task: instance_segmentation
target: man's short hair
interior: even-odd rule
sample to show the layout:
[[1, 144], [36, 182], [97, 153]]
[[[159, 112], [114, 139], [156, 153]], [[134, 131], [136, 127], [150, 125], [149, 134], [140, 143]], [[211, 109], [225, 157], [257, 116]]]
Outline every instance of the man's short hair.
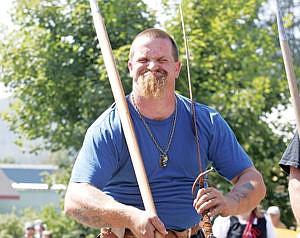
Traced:
[[171, 42], [172, 46], [172, 54], [175, 61], [177, 62], [179, 59], [178, 47], [174, 39], [166, 32], [160, 29], [154, 28], [149, 28], [139, 33], [135, 38], [132, 43], [129, 56], [130, 60], [132, 59], [134, 52], [134, 44], [137, 39], [141, 37], [146, 37], [154, 39], [157, 38], [163, 39], [167, 39]]

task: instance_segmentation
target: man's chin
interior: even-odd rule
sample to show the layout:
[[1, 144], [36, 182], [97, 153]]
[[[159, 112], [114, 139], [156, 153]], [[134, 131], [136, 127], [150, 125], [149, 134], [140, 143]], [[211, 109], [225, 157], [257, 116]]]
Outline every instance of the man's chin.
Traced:
[[155, 77], [155, 75], [153, 74], [148, 74], [147, 76], [145, 75], [138, 80], [140, 88], [140, 95], [141, 95], [145, 98], [149, 99], [153, 98], [157, 98], [161, 96], [164, 92], [166, 82], [166, 78], [165, 76], [159, 77]]

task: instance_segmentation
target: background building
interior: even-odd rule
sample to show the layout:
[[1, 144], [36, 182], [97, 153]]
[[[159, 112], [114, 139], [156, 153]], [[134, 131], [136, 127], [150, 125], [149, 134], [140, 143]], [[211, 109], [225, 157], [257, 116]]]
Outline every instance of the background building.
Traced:
[[59, 203], [61, 196], [59, 192], [67, 188], [63, 185], [55, 184], [49, 188], [48, 184], [43, 181], [46, 175], [53, 173], [58, 167], [51, 165], [39, 165], [5, 164], [0, 164], [0, 183], [1, 187], [0, 192], [0, 213], [10, 213], [14, 209], [19, 210], [23, 210], [26, 208], [40, 209], [46, 205], [53, 205], [59, 208]]

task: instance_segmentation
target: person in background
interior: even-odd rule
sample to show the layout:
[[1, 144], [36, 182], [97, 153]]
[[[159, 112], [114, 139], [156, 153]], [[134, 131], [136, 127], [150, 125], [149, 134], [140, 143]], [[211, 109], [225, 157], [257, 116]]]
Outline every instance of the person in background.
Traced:
[[286, 225], [280, 220], [280, 216], [281, 216], [280, 210], [278, 206], [270, 206], [267, 210], [267, 212], [266, 212], [270, 217], [275, 228], [282, 228], [286, 229]]
[[24, 238], [34, 238], [35, 231], [34, 228], [34, 224], [31, 222], [26, 222], [24, 227], [24, 231], [25, 233], [23, 237]]
[[[88, 129], [81, 149], [74, 164], [70, 181], [66, 192], [64, 208], [66, 213], [80, 222], [89, 226], [101, 229], [101, 237], [108, 237], [113, 233], [118, 233], [120, 238], [127, 234], [140, 238], [153, 238], [156, 231], [167, 237], [189, 237], [198, 231], [202, 213], [207, 210], [210, 217], [220, 214], [224, 216], [246, 212], [255, 208], [264, 197], [266, 190], [261, 173], [257, 171], [249, 157], [239, 143], [230, 127], [216, 110], [195, 102], [195, 123], [193, 123], [191, 104], [189, 99], [175, 92], [175, 81], [179, 76], [181, 65], [179, 59], [177, 46], [173, 38], [163, 30], [151, 28], [140, 33], [133, 42], [130, 51], [128, 65], [129, 73], [132, 78], [132, 91], [126, 98], [147, 175], [157, 214], [152, 214], [145, 210], [131, 160], [118, 112], [115, 104], [108, 108]], [[232, 190], [225, 194], [213, 187], [197, 189], [195, 200], [191, 194], [191, 188], [199, 173], [198, 151], [195, 134], [196, 129], [200, 143], [201, 163], [204, 172], [211, 162], [217, 172], [232, 183]]]
[[259, 238], [276, 238], [275, 229], [270, 218], [267, 215], [263, 214], [259, 208], [255, 208], [253, 211], [246, 213], [234, 216], [229, 216], [225, 217], [219, 216], [214, 220], [213, 227], [213, 234], [218, 238], [244, 238], [248, 237]]
[[34, 221], [35, 236], [33, 237], [37, 238], [41, 238], [44, 230], [45, 230], [45, 225], [41, 219], [38, 219]]
[[291, 205], [294, 215], [298, 224], [299, 227], [300, 225], [300, 145], [299, 138], [297, 130], [285, 151], [279, 163], [280, 167], [289, 175], [289, 184], [288, 186]]

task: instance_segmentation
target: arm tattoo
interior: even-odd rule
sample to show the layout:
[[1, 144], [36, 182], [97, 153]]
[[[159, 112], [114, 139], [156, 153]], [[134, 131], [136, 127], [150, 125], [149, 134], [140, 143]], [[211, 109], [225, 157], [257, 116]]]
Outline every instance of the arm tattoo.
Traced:
[[101, 219], [100, 214], [97, 210], [97, 204], [99, 204], [99, 199], [97, 198], [98, 194], [96, 190], [91, 189], [89, 193], [89, 196], [85, 198], [81, 205], [81, 207], [75, 211], [74, 212], [73, 214], [76, 219], [80, 222], [89, 226], [97, 228], [106, 227], [112, 227], [112, 225], [108, 223]]
[[254, 189], [253, 185], [252, 184], [248, 182], [248, 183], [243, 184], [241, 187], [233, 189], [232, 192], [233, 195], [232, 198], [234, 200], [238, 203], [242, 202], [241, 201], [241, 199], [245, 199], [247, 196], [249, 191], [253, 191]]
[[82, 208], [75, 211], [74, 212], [74, 216], [79, 222], [96, 228], [107, 227], [112, 227], [112, 225], [107, 223], [104, 221], [98, 216], [92, 216], [85, 213], [87, 213], [87, 209], [86, 208]]

